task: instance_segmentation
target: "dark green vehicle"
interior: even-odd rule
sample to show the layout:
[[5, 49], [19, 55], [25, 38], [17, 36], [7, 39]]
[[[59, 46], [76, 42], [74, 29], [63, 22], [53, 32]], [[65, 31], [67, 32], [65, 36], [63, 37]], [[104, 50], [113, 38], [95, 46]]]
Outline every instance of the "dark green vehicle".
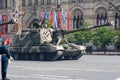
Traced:
[[[79, 31], [83, 31], [88, 30], [99, 27], [102, 25], [98, 26], [95, 26], [87, 28], [80, 29], [76, 30], [69, 31], [63, 30], [59, 30], [51, 28], [49, 28], [42, 22], [36, 19], [34, 20], [33, 20], [29, 26], [30, 27], [24, 28], [18, 32], [15, 36], [14, 41], [14, 45], [10, 46], [10, 49], [12, 57], [16, 60], [34, 60], [47, 61], [64, 60], [76, 60], [80, 58], [85, 52], [86, 49], [85, 46], [73, 44], [68, 42], [67, 39], [65, 39], [64, 35], [71, 33], [73, 33]], [[109, 24], [107, 22], [107, 24], [103, 24], [102, 26], [107, 25]]]

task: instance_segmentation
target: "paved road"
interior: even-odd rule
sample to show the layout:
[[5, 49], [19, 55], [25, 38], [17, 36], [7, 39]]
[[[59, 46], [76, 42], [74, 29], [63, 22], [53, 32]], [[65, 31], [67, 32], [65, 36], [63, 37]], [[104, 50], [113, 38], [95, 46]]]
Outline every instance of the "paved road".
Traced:
[[10, 65], [9, 64], [8, 73], [8, 77], [12, 80], [120, 80], [120, 56], [99, 56], [95, 55], [95, 56], [84, 55], [83, 57], [78, 60], [64, 61], [54, 61], [50, 62], [44, 61], [12, 61]]

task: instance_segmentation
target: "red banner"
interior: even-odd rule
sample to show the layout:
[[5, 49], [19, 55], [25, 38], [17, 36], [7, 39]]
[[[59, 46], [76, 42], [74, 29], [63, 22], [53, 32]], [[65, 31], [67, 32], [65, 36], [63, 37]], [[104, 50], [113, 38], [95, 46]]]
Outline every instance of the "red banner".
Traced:
[[68, 32], [70, 29], [70, 13], [71, 12], [67, 11], [67, 26]]
[[61, 26], [61, 21], [60, 14], [60, 10], [58, 10], [58, 26], [61, 30], [62, 27]]
[[[6, 37], [6, 35], [7, 25], [3, 25], [3, 29], [4, 37]], [[6, 22], [7, 18], [6, 20], [6, 15], [2, 15], [2, 21], [3, 23]]]
[[52, 10], [51, 9], [49, 13], [50, 15], [50, 19], [49, 17], [50, 21], [50, 23], [53, 27], [53, 18], [52, 20], [53, 14]]
[[0, 39], [2, 36], [1, 37], [2, 33], [0, 30]]
[[[2, 33], [3, 29], [2, 31], [2, 26], [0, 26], [0, 38], [2, 37]], [[2, 23], [2, 15], [0, 15], [0, 23]]]

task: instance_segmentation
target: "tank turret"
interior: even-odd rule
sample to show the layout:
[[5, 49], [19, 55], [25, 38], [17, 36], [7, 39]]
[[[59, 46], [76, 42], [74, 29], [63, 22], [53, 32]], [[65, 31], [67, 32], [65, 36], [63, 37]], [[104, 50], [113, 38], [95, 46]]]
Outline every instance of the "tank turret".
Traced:
[[[48, 27], [45, 23], [40, 21], [36, 19], [34, 20], [33, 20], [29, 26], [29, 27], [21, 29], [16, 35], [14, 39], [14, 46], [13, 44], [10, 48], [10, 50], [14, 59], [19, 60], [46, 60], [50, 61], [55, 60], [76, 60], [80, 58], [83, 54], [85, 52], [86, 48], [83, 46], [78, 45], [69, 43], [64, 37], [64, 35], [75, 32], [88, 30], [102, 26], [108, 25], [108, 23], [101, 25], [81, 29], [69, 31], [63, 30], [59, 30], [51, 28], [48, 28]], [[62, 44], [61, 41], [63, 38], [65, 42], [65, 44]]]

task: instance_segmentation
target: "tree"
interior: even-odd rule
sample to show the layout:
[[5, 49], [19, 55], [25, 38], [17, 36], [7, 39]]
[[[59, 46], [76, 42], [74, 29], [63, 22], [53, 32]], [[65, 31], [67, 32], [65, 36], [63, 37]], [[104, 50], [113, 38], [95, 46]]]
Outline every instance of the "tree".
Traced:
[[75, 33], [74, 36], [76, 39], [76, 43], [79, 44], [86, 45], [86, 43], [90, 42], [92, 38], [93, 31], [91, 30], [87, 30], [89, 31], [84, 31]]
[[76, 41], [76, 39], [75, 39], [73, 34], [67, 34], [66, 37], [68, 41], [68, 42], [73, 43], [77, 42]]
[[98, 47], [99, 46], [103, 49], [104, 53], [106, 50], [106, 46], [114, 43], [115, 41], [115, 31], [111, 29], [106, 28], [108, 27], [105, 27], [97, 29], [97, 32], [94, 34], [93, 39], [94, 40], [92, 40], [94, 45]]
[[116, 38], [115, 47], [118, 49], [120, 49], [120, 27], [116, 32]]

